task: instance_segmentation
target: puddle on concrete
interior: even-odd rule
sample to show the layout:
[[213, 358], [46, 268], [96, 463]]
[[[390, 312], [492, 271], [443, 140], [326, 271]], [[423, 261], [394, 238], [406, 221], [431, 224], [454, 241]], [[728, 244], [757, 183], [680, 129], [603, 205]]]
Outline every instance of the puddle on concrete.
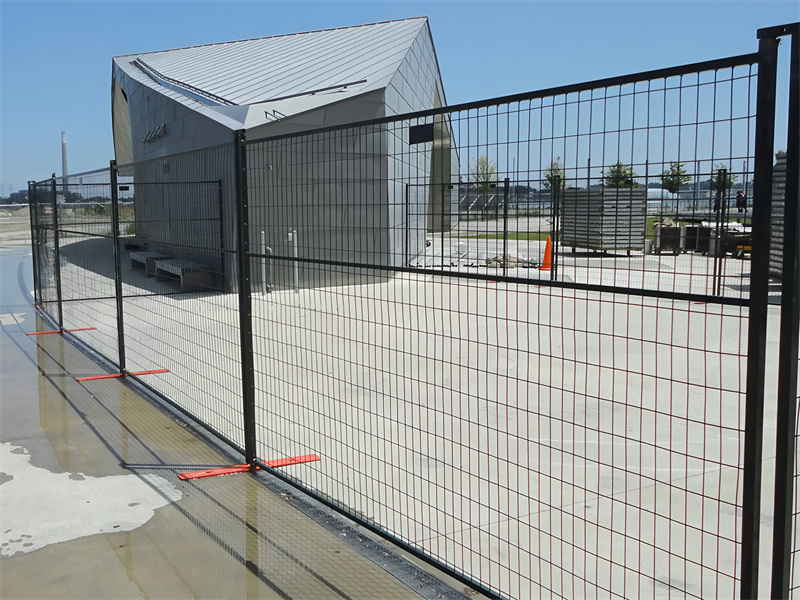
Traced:
[[182, 482], [175, 472], [229, 464], [232, 458], [197, 438], [193, 428], [178, 425], [175, 418], [146, 402], [120, 380], [99, 381], [89, 386], [74, 381], [75, 374], [96, 374], [104, 369], [60, 335], [26, 336], [29, 331], [51, 329], [53, 325], [38, 318], [27, 296], [31, 279], [30, 256], [0, 255], [5, 286], [0, 286], [0, 373], [3, 383], [0, 406], [0, 496], [0, 597], [98, 597], [323, 598], [342, 597], [419, 598], [419, 589], [438, 593], [427, 577], [408, 584], [384, 570], [387, 554], [361, 553], [322, 525], [322, 519], [311, 520], [251, 474]]
[[0, 556], [12, 556], [17, 553], [31, 552], [49, 545], [101, 533], [130, 531], [143, 525], [153, 517], [155, 510], [181, 499], [182, 493], [167, 480], [157, 475], [118, 475], [103, 477], [92, 477], [77, 473], [55, 473], [30, 465], [30, 456], [24, 448], [7, 443], [0, 443], [0, 461], [8, 478], [3, 485], [3, 522], [11, 526], [0, 537]]

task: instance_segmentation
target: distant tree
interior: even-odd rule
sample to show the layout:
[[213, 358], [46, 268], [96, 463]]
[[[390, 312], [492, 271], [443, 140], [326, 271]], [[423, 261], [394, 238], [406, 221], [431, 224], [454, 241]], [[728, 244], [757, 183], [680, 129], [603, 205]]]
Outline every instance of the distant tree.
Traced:
[[479, 156], [473, 163], [470, 169], [470, 173], [472, 181], [477, 184], [478, 191], [482, 193], [487, 193], [491, 187], [491, 183], [495, 181], [497, 169], [496, 164], [491, 161], [485, 156]]
[[83, 196], [79, 193], [68, 190], [64, 190], [59, 186], [57, 189], [57, 196], [59, 202], [72, 203], [76, 203], [81, 202], [84, 200]]
[[27, 190], [22, 192], [15, 192], [11, 193], [7, 199], [7, 203], [14, 204], [29, 204], [28, 198], [28, 194]]
[[631, 166], [625, 166], [619, 161], [610, 167], [603, 173], [602, 180], [603, 186], [609, 188], [634, 188], [639, 187], [639, 183], [634, 180], [637, 175]]
[[712, 177], [710, 184], [711, 190], [718, 192], [725, 193], [732, 187], [738, 177], [731, 173], [724, 164], [715, 164], [714, 169], [715, 169], [715, 173]]
[[566, 184], [565, 169], [560, 157], [557, 157], [551, 161], [550, 165], [545, 172], [543, 183], [544, 187], [552, 192], [555, 190], [563, 190]]
[[671, 193], [675, 194], [685, 185], [691, 181], [691, 176], [687, 175], [683, 163], [675, 161], [670, 162], [669, 169], [665, 170], [661, 175], [662, 187]]

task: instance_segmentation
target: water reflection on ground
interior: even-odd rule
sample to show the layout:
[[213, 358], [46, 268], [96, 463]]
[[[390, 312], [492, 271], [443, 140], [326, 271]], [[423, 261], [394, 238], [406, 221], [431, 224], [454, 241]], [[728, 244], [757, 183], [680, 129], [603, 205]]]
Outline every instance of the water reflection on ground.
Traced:
[[[74, 373], [105, 373], [107, 368], [59, 335], [26, 336], [31, 332], [53, 328], [35, 313], [28, 290], [32, 279], [29, 249], [0, 249], [0, 359], [2, 398], [0, 405], [0, 493], [3, 499], [0, 528], [3, 535], [0, 556], [0, 597], [58, 597], [381, 598], [456, 597], [455, 593], [429, 577], [425, 586], [407, 570], [390, 573], [362, 548], [348, 544], [328, 526], [309, 518], [297, 508], [307, 502], [289, 493], [276, 493], [262, 484], [263, 475], [242, 474], [183, 482], [176, 477], [179, 472], [227, 465], [242, 459], [204, 441], [196, 425], [183, 422], [145, 399], [124, 380], [75, 381]], [[391, 561], [381, 554], [382, 564]]]

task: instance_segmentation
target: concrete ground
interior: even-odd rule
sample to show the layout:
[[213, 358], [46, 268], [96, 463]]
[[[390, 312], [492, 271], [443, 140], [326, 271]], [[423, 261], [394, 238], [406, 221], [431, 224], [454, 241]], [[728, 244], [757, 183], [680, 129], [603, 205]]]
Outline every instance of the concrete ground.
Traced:
[[267, 475], [240, 474], [181, 482], [177, 473], [238, 463], [243, 459], [212, 441], [195, 422], [176, 417], [130, 383], [121, 379], [82, 383], [74, 381], [74, 375], [106, 372], [97, 360], [58, 335], [27, 336], [51, 327], [39, 318], [30, 303], [31, 261], [23, 230], [1, 222], [0, 263], [2, 278], [0, 289], [0, 376], [3, 380], [0, 407], [0, 597], [11, 598], [460, 598], [468, 590], [450, 579], [454, 589], [391, 546]]
[[[622, 595], [628, 597], [730, 597], [737, 594], [743, 439], [743, 405], [747, 350], [747, 308], [541, 287], [529, 280], [550, 278], [546, 272], [516, 268], [517, 283], [408, 274], [378, 284], [272, 293], [254, 298], [258, 451], [261, 458], [317, 452], [324, 460], [288, 472], [302, 484], [345, 505], [364, 518], [510, 597]], [[147, 378], [150, 384], [240, 443], [236, 297], [223, 294], [164, 295], [146, 275], [125, 271], [125, 314], [129, 369], [171, 368], [171, 372]], [[723, 295], [742, 298], [748, 293], [749, 262], [731, 259], [716, 263], [702, 254], [629, 256], [562, 255], [560, 279], [711, 295], [715, 281]], [[109, 355], [115, 353], [116, 317], [113, 302], [90, 300], [87, 291], [108, 289], [108, 269], [99, 257], [91, 266], [68, 259], [86, 254], [70, 246], [95, 241], [69, 240], [62, 275], [66, 296], [88, 300], [64, 304], [68, 327], [96, 326], [98, 330], [77, 334]], [[774, 373], [767, 380], [762, 547], [769, 547], [771, 502], [769, 477], [774, 467]], [[776, 352], [776, 307], [770, 307], [769, 354]], [[541, 242], [529, 242], [513, 251], [541, 255]], [[503, 272], [458, 262], [458, 270], [495, 274]], [[497, 252], [499, 240], [486, 240], [475, 252]], [[454, 242], [440, 243], [442, 255], [454, 253]]]

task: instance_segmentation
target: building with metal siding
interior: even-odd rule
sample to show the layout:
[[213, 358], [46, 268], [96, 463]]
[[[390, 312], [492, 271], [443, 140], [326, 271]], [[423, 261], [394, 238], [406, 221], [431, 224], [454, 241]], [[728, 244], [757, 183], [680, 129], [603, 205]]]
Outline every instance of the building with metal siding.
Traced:
[[[444, 89], [427, 17], [114, 57], [112, 75], [112, 115], [116, 160], [119, 165], [131, 164], [134, 178], [174, 182], [197, 176], [196, 163], [192, 173], [183, 173], [184, 155], [231, 143], [236, 130], [244, 130], [249, 141], [434, 108], [445, 104]], [[289, 230], [298, 230], [301, 256], [399, 266], [424, 247], [425, 231], [452, 225], [442, 214], [455, 214], [456, 195], [445, 185], [423, 186], [411, 194], [395, 181], [408, 181], [410, 177], [443, 185], [458, 171], [457, 157], [452, 153], [447, 126], [438, 123], [438, 139], [429, 152], [415, 152], [414, 164], [399, 158], [408, 146], [407, 135], [385, 130], [369, 140], [369, 156], [364, 155], [363, 139], [358, 148], [344, 149], [352, 169], [355, 154], [361, 172], [371, 174], [360, 190], [348, 190], [349, 202], [325, 181], [313, 164], [297, 165], [298, 151], [329, 152], [333, 149], [304, 143], [294, 147], [291, 174], [278, 167], [290, 159], [272, 156], [268, 172], [254, 166], [248, 177], [259, 183], [248, 190], [252, 214], [258, 215], [250, 239], [259, 239], [264, 230], [267, 245], [279, 252]], [[204, 161], [202, 179], [222, 181], [222, 238], [233, 241], [232, 154], [215, 154], [229, 157], [224, 161]], [[140, 224], [136, 233], [154, 245], [172, 243], [172, 252], [191, 259], [192, 233]], [[289, 199], [290, 205], [276, 206], [268, 191], [302, 182], [314, 197]], [[147, 204], [147, 188], [139, 187], [136, 204]], [[321, 285], [317, 278], [304, 277], [300, 285]], [[332, 229], [329, 223], [341, 223], [341, 228]], [[315, 241], [304, 249], [302, 240]]]

